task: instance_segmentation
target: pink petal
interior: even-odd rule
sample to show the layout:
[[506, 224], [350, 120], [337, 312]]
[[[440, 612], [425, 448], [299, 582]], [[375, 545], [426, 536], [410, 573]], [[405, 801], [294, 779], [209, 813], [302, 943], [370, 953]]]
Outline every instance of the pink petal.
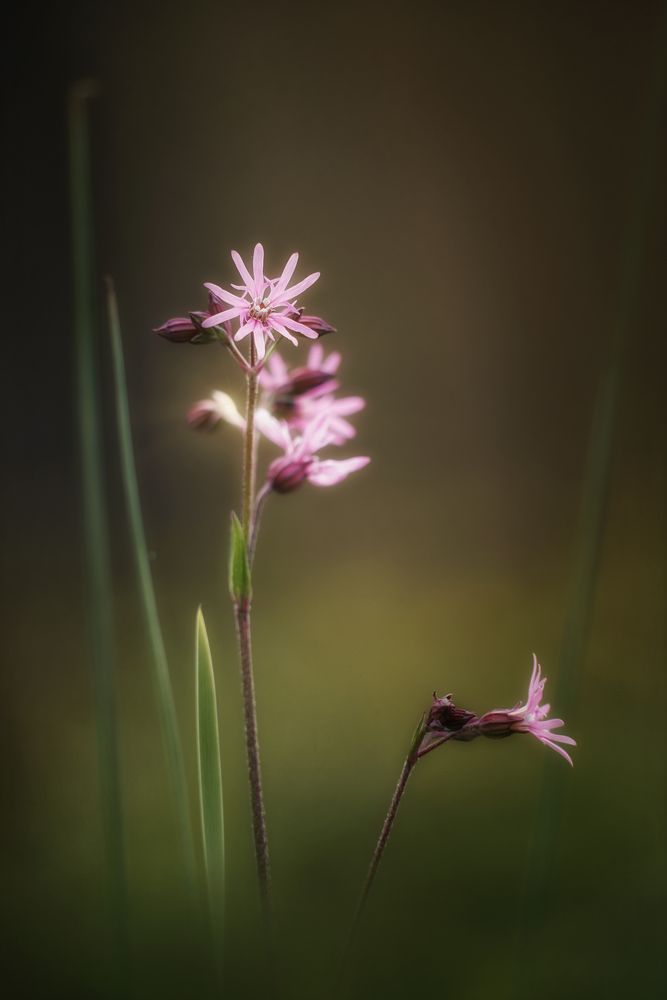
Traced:
[[234, 337], [234, 341], [239, 341], [243, 339], [253, 330], [254, 326], [254, 321], [250, 320], [242, 325], [237, 332]]
[[238, 316], [244, 311], [241, 308], [235, 307], [208, 317], [202, 321], [202, 327], [207, 328], [218, 325], [221, 323]]
[[338, 352], [332, 352], [322, 365], [322, 370], [330, 374], [336, 373], [341, 361], [341, 354]]
[[254, 249], [253, 258], [253, 270], [255, 289], [255, 294], [260, 297], [263, 292], [265, 284], [264, 271], [264, 250], [261, 243], [257, 243]]
[[254, 281], [243, 260], [238, 252], [232, 249], [231, 255], [235, 265], [240, 275], [244, 282], [245, 287], [252, 296], [257, 294]]
[[334, 485], [346, 478], [349, 474], [362, 468], [370, 462], [370, 457], [359, 457], [338, 461], [334, 460], [316, 461], [310, 467], [307, 478], [315, 485], [324, 487]]
[[322, 346], [320, 343], [316, 343], [309, 351], [307, 361], [307, 368], [314, 369], [320, 370], [322, 366], [324, 351]]
[[275, 418], [265, 409], [260, 408], [256, 411], [255, 418], [255, 425], [260, 432], [275, 444], [286, 452], [290, 451], [292, 442], [288, 427], [284, 421], [280, 421]]
[[305, 336], [311, 339], [317, 339], [318, 335], [312, 329], [286, 316], [281, 314], [280, 317], [281, 322], [290, 329], [300, 333]]
[[246, 300], [238, 296], [228, 292], [220, 287], [212, 283], [204, 283], [204, 287], [217, 298], [233, 306], [239, 306], [242, 308], [247, 308], [249, 304]]
[[254, 343], [259, 361], [263, 359], [265, 355], [265, 336], [263, 326], [259, 323], [255, 323], [254, 334]]
[[555, 743], [547, 739], [541, 741], [547, 746], [554, 750], [560, 755], [573, 767], [573, 762], [569, 754], [563, 749]]
[[320, 272], [314, 272], [295, 285], [280, 293], [281, 300], [286, 299], [292, 299], [296, 297], [316, 282], [320, 276]]
[[365, 407], [366, 403], [362, 397], [354, 396], [349, 396], [334, 401], [333, 408], [336, 414], [340, 416], [350, 415], [360, 411]]
[[287, 285], [295, 270], [298, 262], [299, 257], [299, 253], [293, 253], [290, 257], [284, 269], [273, 290], [272, 297], [279, 296]]
[[269, 324], [280, 334], [291, 342], [296, 346], [298, 346], [298, 340], [279, 322], [272, 316], [269, 316]]

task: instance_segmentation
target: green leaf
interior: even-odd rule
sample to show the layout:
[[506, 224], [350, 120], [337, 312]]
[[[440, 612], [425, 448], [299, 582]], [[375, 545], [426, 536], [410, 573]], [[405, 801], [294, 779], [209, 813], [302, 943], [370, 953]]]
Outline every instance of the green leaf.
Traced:
[[245, 602], [249, 601], [252, 595], [251, 578], [245, 535], [241, 523], [233, 511], [231, 517], [231, 536], [229, 574], [229, 587], [232, 598], [235, 603]]
[[224, 886], [225, 866], [223, 800], [218, 721], [215, 682], [209, 643], [203, 615], [199, 607], [196, 622], [196, 717], [200, 806], [207, 889], [214, 940], [218, 943], [222, 932], [224, 912]]
[[[121, 980], [127, 958], [127, 891], [116, 691], [116, 671], [113, 611], [113, 590], [104, 457], [98, 322], [97, 316], [90, 122], [90, 106], [98, 90], [94, 81], [82, 80], [73, 85], [69, 93], [69, 152], [74, 329], [77, 372], [78, 422], [82, 497], [81, 512], [89, 651], [95, 701], [95, 725], [97, 731], [102, 818], [108, 869], [110, 910]], [[120, 993], [126, 992], [116, 984]]]
[[408, 755], [408, 760], [415, 760], [425, 733], [425, 715], [423, 713], [415, 730], [412, 738]]
[[117, 300], [112, 279], [107, 277], [107, 305], [115, 390], [115, 405], [121, 472], [134, 559], [140, 592], [142, 610], [151, 651], [151, 664], [154, 688], [157, 701], [166, 756], [167, 769], [177, 812], [184, 855], [188, 888], [194, 902], [196, 898], [196, 870], [194, 844], [184, 759], [168, 662], [157, 604], [144, 528], [134, 452], [125, 370], [122, 337]]

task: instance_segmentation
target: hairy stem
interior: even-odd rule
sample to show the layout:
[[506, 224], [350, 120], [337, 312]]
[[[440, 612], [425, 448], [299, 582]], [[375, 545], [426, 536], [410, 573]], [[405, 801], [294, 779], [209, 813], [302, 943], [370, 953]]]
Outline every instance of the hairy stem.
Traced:
[[267, 499], [271, 491], [269, 487], [265, 485], [258, 493], [253, 514], [249, 540], [248, 545], [248, 562], [251, 569], [253, 564], [257, 540], [263, 509]]
[[255, 353], [254, 344], [250, 346], [250, 369], [246, 373], [247, 392], [246, 401], [246, 427], [244, 441], [242, 497], [242, 525], [246, 541], [249, 537], [254, 499], [255, 489], [256, 464], [255, 429], [254, 423], [258, 389], [258, 376], [254, 370], [255, 360]]
[[[250, 599], [243, 598], [235, 603], [235, 616], [240, 659], [245, 725], [246, 750], [254, 843], [261, 899], [267, 911], [270, 891], [270, 867], [265, 813], [263, 801], [252, 651], [250, 615]], [[250, 365], [246, 374], [247, 390], [246, 413], [246, 428], [244, 441], [242, 503], [242, 525], [247, 545], [251, 535], [255, 501], [256, 447], [254, 422], [258, 387], [258, 376], [255, 370], [256, 358], [254, 345], [251, 341], [249, 361]]]
[[408, 780], [418, 759], [411, 753], [405, 761], [390, 803], [372, 858], [353, 921], [350, 936], [350, 944], [353, 939], [361, 918], [392, 829]]
[[246, 749], [251, 806], [254, 843], [261, 898], [264, 906], [268, 908], [270, 892], [270, 867], [266, 821], [263, 800], [260, 757], [257, 724], [250, 621], [250, 608], [248, 602], [239, 602], [235, 609], [238, 642], [240, 654], [245, 726]]

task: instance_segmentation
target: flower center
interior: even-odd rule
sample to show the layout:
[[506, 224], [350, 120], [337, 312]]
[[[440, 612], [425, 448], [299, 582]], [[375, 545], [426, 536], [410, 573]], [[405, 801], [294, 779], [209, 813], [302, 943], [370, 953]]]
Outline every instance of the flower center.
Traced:
[[252, 303], [249, 312], [249, 317], [264, 323], [267, 319], [271, 311], [270, 303], [268, 298], [256, 296]]

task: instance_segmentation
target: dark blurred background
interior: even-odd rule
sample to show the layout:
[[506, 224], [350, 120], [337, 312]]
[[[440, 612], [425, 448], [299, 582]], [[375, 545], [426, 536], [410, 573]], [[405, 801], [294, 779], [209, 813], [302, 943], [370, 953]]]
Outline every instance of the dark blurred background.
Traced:
[[[221, 350], [167, 344], [150, 332], [159, 321], [204, 304], [202, 281], [234, 281], [229, 251], [264, 241], [271, 274], [298, 248], [301, 273], [323, 272], [306, 303], [337, 326], [346, 388], [368, 398], [351, 453], [371, 454], [372, 466], [336, 489], [277, 497], [267, 509], [255, 580], [256, 674], [276, 895], [280, 976], [267, 995], [308, 998], [327, 994], [367, 863], [413, 728], [434, 687], [479, 712], [523, 698], [534, 650], [545, 666], [553, 701], [577, 555], [579, 514], [596, 393], [620, 321], [625, 334], [617, 430], [591, 626], [565, 725], [578, 742], [574, 769], [529, 738], [448, 746], [422, 762], [407, 793], [348, 972], [350, 996], [657, 997], [663, 989], [665, 874], [664, 631], [665, 107], [655, 102], [656, 68], [665, 58], [663, 5], [656, 2], [205, 3], [193, 1], [14, 6], [4, 33], [5, 169], [4, 421], [2, 770], [6, 789], [2, 839], [7, 996], [116, 995], [108, 930], [93, 705], [85, 632], [73, 349], [66, 106], [69, 85], [83, 76], [100, 81], [92, 114], [98, 274], [113, 273], [120, 301], [138, 466], [148, 537], [193, 792], [195, 775], [192, 639], [195, 608], [204, 603], [219, 685], [229, 867], [228, 997], [254, 995], [256, 899], [244, 768], [239, 683], [225, 579], [227, 511], [238, 502], [239, 437], [232, 431], [197, 437], [183, 421], [189, 403], [220, 387], [241, 399], [241, 381]], [[105, 347], [106, 462], [114, 568], [119, 712], [133, 958], [128, 996], [205, 996], [204, 951], [184, 908], [179, 853], [120, 485]], [[562, 768], [557, 828], [539, 901], [526, 886], [542, 788]], [[637, 185], [645, 184], [647, 155], [654, 167], [645, 215], [636, 226]], [[641, 261], [627, 291], [633, 253]]]

